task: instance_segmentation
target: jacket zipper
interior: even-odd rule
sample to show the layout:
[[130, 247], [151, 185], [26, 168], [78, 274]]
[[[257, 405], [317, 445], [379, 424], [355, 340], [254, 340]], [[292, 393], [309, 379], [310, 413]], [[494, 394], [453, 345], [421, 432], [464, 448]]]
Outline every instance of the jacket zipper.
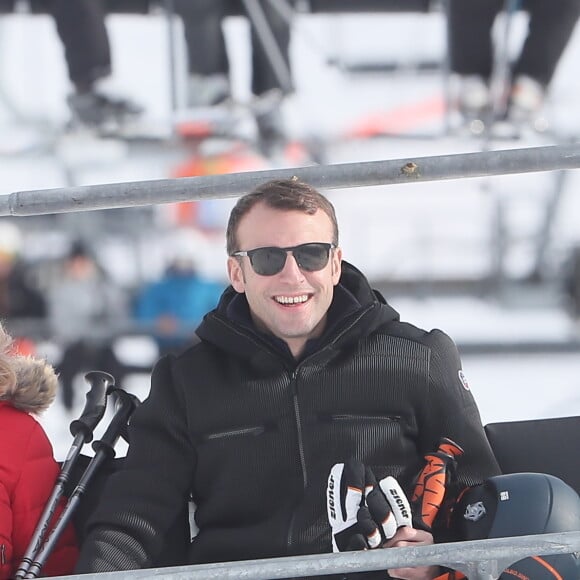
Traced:
[[301, 419], [300, 410], [298, 400], [298, 395], [296, 389], [296, 379], [298, 374], [296, 370], [291, 375], [293, 398], [293, 402], [295, 419], [297, 430], [297, 436], [300, 461], [303, 478], [303, 486], [306, 490], [308, 482], [308, 478], [305, 461], [304, 443], [303, 442]]
[[1, 544], [0, 547], [0, 565], [5, 565], [6, 563], [6, 548], [5, 544]]
[[[293, 403], [297, 433], [299, 453], [303, 478], [303, 485], [305, 490], [308, 482], [302, 434], [302, 430], [298, 400], [298, 395], [296, 389], [296, 382], [299, 368], [305, 364], [309, 359], [317, 355], [311, 355], [305, 359], [292, 371], [290, 376], [292, 385], [293, 395]], [[227, 320], [217, 316], [216, 319], [235, 333], [240, 334], [266, 350], [278, 358], [279, 358], [279, 353], [263, 340], [257, 342], [254, 336], [246, 332], [242, 332], [234, 325], [230, 324]], [[375, 307], [375, 302], [369, 306], [363, 309], [347, 326], [343, 328], [328, 342], [327, 346], [332, 346], [346, 333], [352, 328], [371, 310]], [[293, 533], [297, 511], [293, 511], [289, 524], [287, 539], [287, 545], [289, 553], [293, 542]], [[286, 360], [285, 367], [290, 369]]]
[[[301, 468], [303, 479], [303, 489], [307, 488], [308, 479], [306, 467], [305, 458], [300, 411], [298, 400], [298, 396], [296, 388], [296, 380], [298, 375], [298, 371], [296, 368], [291, 374], [291, 381], [293, 402], [295, 422], [297, 430], [297, 441]], [[291, 553], [291, 548], [293, 544], [293, 534], [296, 516], [296, 509], [292, 513], [288, 528], [287, 541], [288, 553]]]
[[[295, 421], [297, 429], [297, 435], [300, 460], [303, 479], [303, 484], [305, 490], [308, 482], [307, 470], [305, 458], [300, 411], [298, 401], [298, 394], [296, 388], [296, 382], [300, 367], [305, 365], [306, 362], [315, 355], [311, 355], [299, 363], [299, 364], [291, 373], [290, 377], [291, 381]], [[329, 342], [329, 346], [335, 343], [338, 339], [352, 328], [373, 306], [365, 309], [346, 327], [336, 334], [336, 336]], [[289, 524], [287, 538], [287, 543], [288, 553], [291, 553], [291, 548], [293, 544], [293, 534], [296, 517], [296, 512], [294, 509]]]

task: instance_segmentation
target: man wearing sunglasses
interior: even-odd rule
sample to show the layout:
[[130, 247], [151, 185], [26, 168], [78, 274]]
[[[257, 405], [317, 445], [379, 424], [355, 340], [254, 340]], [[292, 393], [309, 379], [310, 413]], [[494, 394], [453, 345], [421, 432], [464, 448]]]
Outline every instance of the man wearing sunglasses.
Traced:
[[[439, 330], [427, 332], [399, 320], [399, 316], [356, 268], [342, 260], [335, 210], [329, 201], [311, 186], [294, 179], [268, 182], [239, 199], [230, 216], [227, 232], [227, 265], [230, 282], [216, 309], [207, 314], [197, 330], [197, 341], [183, 353], [162, 358], [153, 370], [151, 394], [133, 416], [125, 469], [112, 478], [89, 528], [77, 570], [84, 573], [144, 568], [156, 565], [161, 545], [189, 496], [196, 506], [195, 521], [198, 531], [182, 563], [206, 563], [332, 552], [332, 532], [327, 519], [326, 493], [329, 474], [334, 464], [355, 459], [372, 468], [378, 479], [393, 475], [408, 493], [416, 474], [442, 437], [452, 438], [464, 451], [457, 468], [457, 486], [474, 485], [499, 472], [483, 430], [477, 407], [464, 379], [457, 350], [450, 338]], [[407, 526], [400, 528], [387, 546], [428, 544], [445, 538], [435, 525], [433, 534]], [[391, 569], [391, 577], [412, 580], [434, 579], [437, 567]], [[385, 579], [385, 573], [364, 576]]]

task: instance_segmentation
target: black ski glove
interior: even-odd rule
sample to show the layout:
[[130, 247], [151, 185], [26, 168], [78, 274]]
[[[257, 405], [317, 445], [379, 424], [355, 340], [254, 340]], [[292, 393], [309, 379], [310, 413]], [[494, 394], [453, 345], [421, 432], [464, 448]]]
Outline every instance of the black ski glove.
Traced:
[[372, 470], [357, 460], [351, 460], [346, 463], [335, 464], [330, 471], [327, 487], [327, 511], [329, 522], [332, 528], [333, 552], [370, 549], [379, 547], [386, 541], [394, 536], [398, 528], [405, 525], [412, 526], [411, 510], [406, 496], [395, 478], [389, 476], [378, 482]]

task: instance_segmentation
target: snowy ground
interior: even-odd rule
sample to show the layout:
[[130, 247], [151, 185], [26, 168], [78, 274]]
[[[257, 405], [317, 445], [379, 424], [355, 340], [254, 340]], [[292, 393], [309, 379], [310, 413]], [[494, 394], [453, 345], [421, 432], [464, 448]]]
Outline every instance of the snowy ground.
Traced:
[[[442, 136], [444, 123], [438, 107], [444, 93], [441, 75], [412, 73], [413, 61], [436, 58], [443, 53], [444, 26], [440, 16], [379, 15], [298, 18], [292, 48], [297, 93], [285, 104], [289, 127], [295, 136], [314, 135], [328, 142], [328, 160], [332, 163], [478, 151], [481, 142]], [[506, 274], [513, 279], [527, 275], [533, 265], [535, 242], [556, 176], [551, 173], [336, 191], [329, 193], [338, 211], [345, 256], [374, 279], [481, 278], [494, 269], [497, 213], [501, 209], [509, 241], [503, 256]], [[61, 51], [49, 19], [19, 15], [0, 18], [0, 193], [82, 184], [151, 179], [170, 176], [188, 156], [188, 150], [167, 144], [136, 152], [120, 141], [67, 140], [58, 129], [66, 118], [65, 96], [69, 92]], [[515, 355], [464, 355], [464, 367], [485, 422], [580, 414], [580, 358], [577, 354]], [[441, 327], [460, 343], [472, 341], [562, 340], [576, 338], [578, 329], [552, 294], [519, 301], [494, 299], [391, 296], [387, 295], [404, 319], [425, 327]], [[146, 106], [146, 123], [157, 131], [170, 132], [171, 121], [166, 20], [161, 15], [146, 17], [116, 16], [109, 20], [116, 69], [109, 88]], [[546, 113], [560, 137], [574, 140], [580, 127], [576, 104], [580, 90], [576, 67], [580, 54], [580, 29], [564, 56], [554, 81]], [[579, 241], [578, 171], [568, 175], [548, 251], [548, 270], [556, 278], [569, 248]], [[247, 98], [248, 74], [245, 24], [236, 18], [226, 24], [234, 66], [234, 88], [241, 99]], [[408, 64], [407, 70], [387, 75], [349, 76], [327, 60], [338, 56], [344, 62], [385, 59]], [[350, 141], [344, 136], [367, 117], [379, 119], [388, 130], [404, 128], [416, 137]], [[69, 418], [56, 404], [43, 419], [61, 459], [70, 445]], [[29, 217], [16, 220], [28, 232], [32, 247], [48, 252], [62, 243], [59, 230], [45, 230]], [[206, 251], [206, 270], [223, 277], [223, 242], [220, 236]], [[221, 200], [205, 205], [206, 219], [220, 228], [232, 202]], [[58, 222], [60, 227], [82, 229], [93, 218], [88, 214], [72, 214]], [[493, 143], [498, 149], [556, 142], [551, 136], [523, 143]], [[130, 384], [141, 397], [146, 395], [148, 377], [140, 376]], [[130, 261], [110, 252], [111, 261], [120, 263], [120, 275], [132, 270]], [[171, 208], [158, 207], [159, 223], [165, 223]], [[181, 99], [183, 73], [175, 86]], [[525, 22], [516, 25], [515, 42]], [[184, 54], [178, 38], [178, 55]]]

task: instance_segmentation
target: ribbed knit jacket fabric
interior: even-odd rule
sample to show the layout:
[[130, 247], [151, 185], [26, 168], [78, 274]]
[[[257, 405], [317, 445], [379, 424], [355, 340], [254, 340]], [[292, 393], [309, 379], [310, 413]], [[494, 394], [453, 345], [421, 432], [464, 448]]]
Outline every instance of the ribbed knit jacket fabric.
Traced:
[[439, 330], [428, 332], [399, 321], [399, 317], [356, 268], [343, 262], [343, 273], [335, 295], [351, 293], [355, 306], [333, 323], [318, 348], [298, 362], [265, 336], [226, 315], [229, 303], [238, 295], [229, 287], [216, 310], [208, 314], [198, 329], [199, 342], [178, 356], [163, 357], [154, 368], [150, 398], [135, 412], [130, 429], [131, 442], [124, 470], [111, 478], [81, 553], [77, 572], [99, 572], [152, 566], [162, 538], [190, 493], [197, 507], [196, 522], [200, 530], [190, 547], [189, 563], [201, 563], [332, 552], [330, 527], [327, 521], [325, 495], [328, 474], [332, 465], [355, 457], [372, 467], [379, 478], [395, 475], [407, 489], [423, 463], [423, 454], [435, 449], [441, 437], [450, 437], [466, 450], [458, 465], [458, 481], [463, 485], [473, 485], [500, 471], [486, 439], [474, 398], [460, 377], [461, 363], [452, 339]]

